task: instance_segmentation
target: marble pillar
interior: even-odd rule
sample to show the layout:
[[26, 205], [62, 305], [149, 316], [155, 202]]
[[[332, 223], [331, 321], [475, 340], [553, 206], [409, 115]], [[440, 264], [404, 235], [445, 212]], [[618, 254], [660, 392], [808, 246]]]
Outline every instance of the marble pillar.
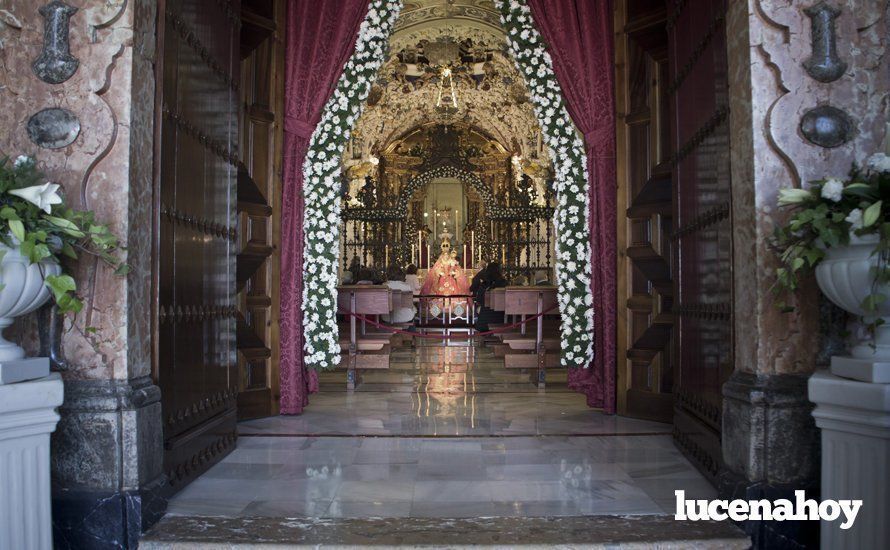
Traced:
[[[782, 313], [774, 306], [773, 275], [777, 262], [768, 242], [775, 226], [784, 218], [775, 205], [781, 188], [805, 186], [809, 181], [848, 173], [853, 162], [859, 163], [884, 147], [890, 90], [890, 65], [886, 54], [888, 30], [887, 0], [853, 0], [845, 2], [789, 2], [785, 0], [741, 0], [728, 2], [727, 24], [731, 120], [734, 309], [734, 372], [724, 387], [723, 456], [726, 467], [720, 479], [723, 494], [751, 498], [781, 498], [797, 487], [818, 491], [819, 457], [818, 432], [810, 414], [813, 405], [806, 398], [806, 379], [816, 368], [821, 339], [819, 320], [820, 299], [814, 283], [797, 294], [795, 314]], [[762, 523], [745, 525], [757, 546], [813, 542], [818, 526]], [[849, 128], [836, 135], [813, 136], [811, 127], [815, 109], [829, 107], [840, 111]], [[830, 13], [813, 14], [816, 4], [827, 4]]]
[[[51, 456], [56, 547], [67, 548], [134, 547], [141, 531], [163, 513], [162, 432], [159, 389], [152, 383], [150, 343], [151, 221], [157, 2], [153, 0], [9, 0], [0, 11], [0, 95], [1, 155], [32, 154], [49, 179], [60, 184], [71, 207], [94, 210], [98, 219], [108, 223], [127, 247], [128, 276], [119, 278], [91, 257], [79, 261], [76, 276], [86, 306], [78, 316], [44, 326], [42, 342], [36, 315], [18, 322], [18, 339], [34, 354], [43, 344], [66, 383], [60, 423], [52, 439]], [[33, 117], [49, 109], [50, 116]]]

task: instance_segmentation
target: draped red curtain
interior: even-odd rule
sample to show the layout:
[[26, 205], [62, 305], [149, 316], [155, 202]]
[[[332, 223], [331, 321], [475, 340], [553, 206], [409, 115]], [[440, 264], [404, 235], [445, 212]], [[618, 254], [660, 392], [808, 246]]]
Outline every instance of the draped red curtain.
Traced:
[[613, 59], [612, 0], [528, 0], [536, 26], [547, 44], [569, 113], [585, 140], [590, 181], [590, 216], [592, 283], [594, 310], [594, 362], [590, 369], [570, 369], [569, 382], [571, 387], [586, 394], [590, 407], [601, 407], [608, 413], [615, 413], [616, 333], [616, 198], [615, 109]]
[[368, 0], [290, 0], [288, 4], [286, 32], [285, 122], [281, 235], [280, 388], [280, 413], [285, 414], [300, 414], [308, 401], [308, 394], [317, 390], [317, 377], [314, 370], [308, 370], [303, 362], [302, 307], [303, 282], [302, 278], [304, 234], [303, 229], [303, 178], [302, 167], [311, 137], [326, 102], [332, 94], [346, 62], [354, 49], [359, 27], [368, 10]]

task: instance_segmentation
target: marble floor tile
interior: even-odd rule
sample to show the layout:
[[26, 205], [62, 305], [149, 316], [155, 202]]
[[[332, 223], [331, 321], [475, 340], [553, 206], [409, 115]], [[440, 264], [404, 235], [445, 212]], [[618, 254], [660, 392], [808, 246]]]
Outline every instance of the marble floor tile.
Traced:
[[633, 483], [647, 493], [651, 498], [659, 500], [675, 499], [675, 490], [684, 490], [686, 494], [686, 499], [713, 499], [717, 497], [717, 492], [714, 486], [700, 476], [695, 477], [681, 478], [655, 479], [650, 478], [644, 479], [635, 479]]
[[207, 479], [227, 479], [250, 480], [263, 480], [274, 479], [278, 477], [286, 466], [285, 464], [269, 463], [239, 462], [225, 462], [216, 464], [202, 476]]
[[336, 498], [331, 504], [324, 517], [339, 518], [400, 518], [409, 517], [412, 505], [410, 501], [383, 501], [363, 502], [343, 501]]
[[238, 498], [235, 494], [228, 498], [207, 498], [185, 497], [180, 494], [169, 503], [167, 509], [167, 515], [186, 516], [232, 517], [240, 517], [243, 510], [253, 501], [249, 498]]
[[559, 382], [541, 393], [530, 384], [528, 374], [505, 370], [489, 349], [423, 346], [396, 352], [390, 370], [367, 374], [363, 388], [351, 394], [329, 381], [343, 373], [323, 374], [322, 392], [311, 396], [309, 406], [302, 415], [265, 418], [240, 423], [237, 449], [171, 499], [169, 513], [178, 517], [196, 515], [218, 517], [391, 518], [562, 517], [580, 515], [641, 515], [673, 513], [675, 488], [683, 488], [691, 498], [711, 497], [717, 492], [673, 445], [669, 425], [609, 415], [587, 408], [584, 396], [564, 389], [565, 373], [553, 373]]
[[413, 499], [415, 483], [408, 482], [385, 480], [387, 481], [344, 481], [340, 484], [335, 498], [342, 502], [409, 502]]
[[313, 500], [309, 501], [289, 500], [255, 500], [242, 509], [238, 515], [241, 517], [325, 517], [329, 510], [332, 500]]
[[492, 502], [494, 498], [491, 482], [481, 481], [448, 480], [446, 481], [417, 481], [414, 485], [414, 494], [413, 501], [418, 502], [453, 502], [457, 501], [478, 502]]

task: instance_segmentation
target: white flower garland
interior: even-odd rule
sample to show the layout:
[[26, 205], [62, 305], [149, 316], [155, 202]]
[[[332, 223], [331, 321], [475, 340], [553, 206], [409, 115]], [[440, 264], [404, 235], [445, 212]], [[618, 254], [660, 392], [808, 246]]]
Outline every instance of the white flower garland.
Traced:
[[402, 0], [371, 0], [367, 13], [360, 27], [354, 52], [345, 66], [334, 93], [326, 105], [322, 117], [313, 134], [303, 167], [305, 207], [305, 253], [303, 271], [304, 279], [303, 300], [305, 365], [315, 369], [330, 369], [338, 365], [340, 352], [338, 328], [336, 321], [340, 207], [339, 180], [341, 156], [355, 122], [361, 113], [366, 98], [382, 64], [386, 59], [388, 41], [402, 5]]
[[541, 37], [534, 25], [532, 14], [525, 0], [494, 0], [507, 34], [507, 42], [518, 70], [524, 75], [537, 117], [541, 125], [545, 141], [553, 157], [557, 203], [555, 214], [558, 302], [562, 318], [562, 365], [570, 367], [588, 367], [593, 357], [592, 335], [593, 329], [590, 253], [588, 179], [585, 148], [572, 123], [563, 101], [560, 87], [552, 67], [552, 61]]

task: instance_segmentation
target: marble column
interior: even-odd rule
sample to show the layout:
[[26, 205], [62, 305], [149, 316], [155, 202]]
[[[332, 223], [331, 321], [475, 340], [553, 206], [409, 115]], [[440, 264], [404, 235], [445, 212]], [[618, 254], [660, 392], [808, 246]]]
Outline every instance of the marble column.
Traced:
[[[773, 275], [777, 263], [768, 243], [776, 224], [784, 219], [775, 206], [779, 189], [804, 186], [811, 180], [848, 173], [851, 165], [882, 149], [885, 136], [890, 72], [886, 52], [888, 28], [885, 16], [886, 0], [858, 0], [854, 2], [789, 2], [785, 0], [741, 0], [728, 2], [727, 27], [728, 44], [731, 135], [734, 296], [734, 372], [723, 388], [723, 455], [725, 467], [720, 479], [721, 491], [726, 497], [783, 498], [795, 489], [808, 489], [818, 497], [819, 451], [818, 432], [810, 414], [812, 407], [806, 396], [807, 379], [817, 366], [817, 352], [825, 339], [820, 330], [820, 298], [814, 283], [797, 294], [795, 314], [782, 313], [774, 306]], [[813, 542], [818, 527], [807, 523], [761, 523], [745, 525], [756, 546]], [[843, 112], [837, 135], [814, 135], [811, 130], [812, 110], [829, 105]], [[808, 9], [817, 4], [839, 5], [831, 27]]]
[[[54, 365], [64, 379], [65, 392], [59, 425], [51, 441], [54, 535], [57, 548], [135, 547], [140, 531], [159, 518], [165, 507], [160, 392], [151, 379], [150, 324], [151, 254], [151, 220], [157, 2], [153, 0], [9, 0], [0, 14], [0, 97], [1, 155], [32, 154], [49, 179], [60, 184], [71, 207], [93, 210], [125, 242], [130, 273], [120, 278], [91, 257], [79, 261], [76, 276], [86, 306], [76, 318], [43, 326], [43, 347], [49, 347]], [[18, 322], [19, 339], [33, 355], [40, 351], [39, 324], [34, 316]], [[33, 116], [48, 109], [59, 128], [34, 125]]]

